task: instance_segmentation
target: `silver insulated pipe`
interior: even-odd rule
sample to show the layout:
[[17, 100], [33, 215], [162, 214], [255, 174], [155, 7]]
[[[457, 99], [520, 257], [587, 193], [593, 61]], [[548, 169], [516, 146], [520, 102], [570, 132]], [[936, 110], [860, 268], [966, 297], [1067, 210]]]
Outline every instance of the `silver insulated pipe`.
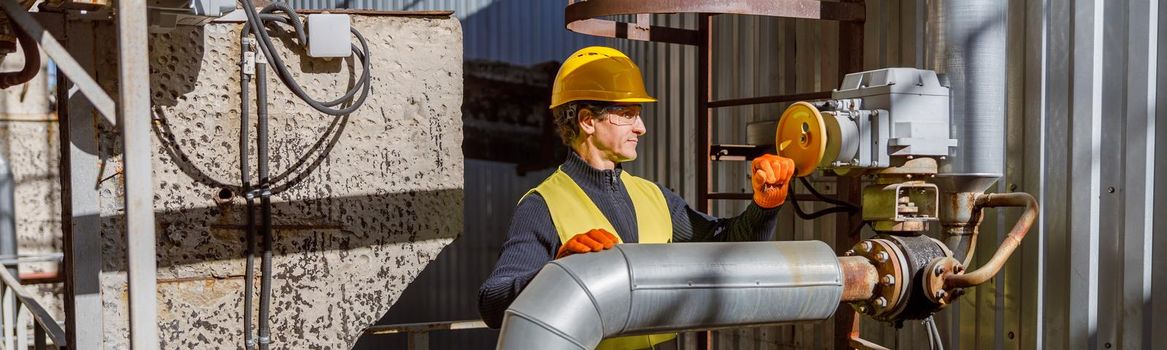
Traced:
[[956, 152], [942, 169], [941, 173], [956, 173], [1003, 174], [1005, 148], [1006, 76], [1007, 59], [1006, 55], [1007, 1], [995, 0], [917, 0], [926, 3], [926, 12], [921, 16], [924, 39], [923, 45], [917, 49], [924, 52], [923, 68], [933, 70], [947, 77], [951, 93], [951, 137], [958, 139]]
[[1003, 176], [1004, 166], [1006, 125], [1005, 126], [1007, 77], [1007, 1], [993, 0], [916, 0], [926, 7], [920, 18], [924, 38], [918, 52], [923, 52], [923, 67], [945, 75], [951, 94], [950, 129], [952, 138], [958, 139], [955, 153], [942, 164], [937, 182], [942, 193], [941, 223], [944, 228], [945, 242], [958, 260], [964, 260], [969, 251], [972, 238], [975, 234], [976, 218], [972, 212], [975, 196], [986, 191]]
[[829, 246], [820, 241], [787, 242], [642, 244], [624, 244], [603, 252], [577, 255], [553, 261], [545, 266], [505, 312], [497, 349], [594, 349], [603, 339], [619, 336], [673, 332], [685, 330], [822, 320], [831, 316], [839, 306], [843, 291], [843, 277], [838, 258]]

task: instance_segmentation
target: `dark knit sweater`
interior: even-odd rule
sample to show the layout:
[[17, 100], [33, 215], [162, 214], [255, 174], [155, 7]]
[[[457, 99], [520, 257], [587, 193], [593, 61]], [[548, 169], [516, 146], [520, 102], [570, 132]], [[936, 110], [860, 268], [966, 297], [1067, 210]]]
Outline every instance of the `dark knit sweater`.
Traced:
[[[482, 285], [479, 292], [479, 310], [485, 323], [492, 328], [500, 328], [504, 312], [540, 269], [553, 258], [561, 243], [545, 200], [535, 192], [520, 201], [514, 212], [499, 259], [491, 275]], [[774, 238], [778, 209], [764, 209], [752, 204], [739, 216], [731, 218], [716, 218], [694, 210], [680, 196], [661, 186], [671, 215], [673, 230], [673, 242], [748, 241], [768, 241]], [[638, 243], [638, 235], [636, 217], [630, 197], [620, 178], [621, 169], [601, 170], [593, 168], [572, 151], [560, 169], [576, 182], [609, 221], [625, 243]]]

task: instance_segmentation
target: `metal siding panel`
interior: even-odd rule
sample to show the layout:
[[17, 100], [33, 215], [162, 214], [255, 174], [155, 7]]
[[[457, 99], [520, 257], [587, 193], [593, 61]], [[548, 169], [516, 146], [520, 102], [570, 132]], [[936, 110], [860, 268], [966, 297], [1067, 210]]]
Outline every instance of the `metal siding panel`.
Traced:
[[[1018, 188], [1034, 195], [1045, 207], [1045, 172], [1046, 98], [1045, 88], [1046, 74], [1046, 8], [1043, 0], [1025, 0], [1025, 19], [1026, 23], [1024, 59], [1025, 65], [1023, 96], [1028, 103], [1024, 103], [1023, 160], [1023, 181]], [[1045, 212], [1033, 228], [1028, 243], [1021, 247], [1022, 274], [1020, 303], [1021, 317], [1017, 335], [1020, 347], [1028, 349], [1043, 348], [1044, 319], [1045, 255], [1046, 239], [1044, 219]]]
[[1103, 2], [1099, 0], [1077, 0], [1074, 7], [1074, 36], [1071, 92], [1073, 111], [1068, 115], [1071, 119], [1071, 181], [1074, 191], [1070, 193], [1071, 227], [1070, 262], [1069, 266], [1071, 275], [1069, 317], [1070, 324], [1069, 345], [1074, 348], [1098, 347], [1099, 267], [1099, 252], [1101, 176], [1102, 90], [1103, 79], [1102, 54], [1102, 27]]
[[[1160, 88], [1167, 88], [1167, 71], [1160, 69], [1167, 66], [1167, 45], [1158, 45], [1157, 38], [1167, 37], [1167, 27], [1159, 20], [1167, 16], [1167, 6], [1158, 6], [1157, 2], [1153, 2], [1150, 11], [1152, 17], [1149, 41], [1156, 43], [1151, 49], [1155, 70], [1150, 76], [1154, 77], [1148, 92], [1154, 94], [1153, 101], [1154, 110], [1148, 111], [1149, 119], [1153, 121], [1153, 139], [1148, 141], [1149, 157], [1154, 168], [1153, 177], [1155, 181], [1152, 192], [1154, 196], [1151, 212], [1158, 213], [1167, 212], [1167, 183], [1161, 183], [1167, 176], [1167, 147], [1167, 121], [1167, 108], [1158, 108], [1159, 103], [1167, 104], [1167, 94], [1159, 93]], [[1167, 281], [1167, 254], [1162, 253], [1167, 251], [1167, 218], [1157, 214], [1153, 219], [1153, 243], [1149, 244], [1152, 248], [1152, 261], [1150, 265], [1158, 268], [1152, 271], [1152, 287], [1150, 303], [1151, 334], [1160, 336], [1152, 337], [1149, 349], [1167, 348], [1167, 337], [1161, 336], [1167, 333]]]
[[1071, 147], [1069, 120], [1070, 90], [1070, 62], [1068, 53], [1073, 48], [1070, 34], [1071, 5], [1067, 2], [1051, 2], [1048, 17], [1049, 29], [1047, 35], [1046, 89], [1047, 153], [1043, 166], [1046, 171], [1044, 195], [1041, 203], [1044, 207], [1041, 218], [1048, 226], [1042, 233], [1052, 233], [1042, 236], [1047, 237], [1045, 268], [1047, 275], [1044, 322], [1045, 329], [1043, 342], [1046, 348], [1070, 348], [1069, 337], [1073, 332], [1070, 328], [1070, 275], [1066, 269], [1069, 265], [1070, 227], [1067, 218], [1071, 217], [1068, 195], [1071, 189], [1069, 178], [1071, 173], [1069, 151]]
[[[1097, 270], [1107, 272], [1098, 274], [1097, 339], [1096, 344], [1108, 349], [1114, 345], [1125, 322], [1122, 316], [1122, 296], [1124, 275], [1122, 243], [1126, 236], [1122, 225], [1125, 210], [1122, 195], [1126, 187], [1121, 183], [1125, 177], [1124, 158], [1127, 147], [1125, 140], [1126, 110], [1126, 46], [1126, 25], [1102, 25], [1103, 36], [1101, 41], [1102, 51], [1101, 109], [1109, 112], [1099, 117], [1101, 132], [1101, 154], [1108, 155], [1099, 159], [1100, 168], [1099, 233], [1106, 232], [1107, 239], [1098, 239], [1099, 262]], [[1104, 4], [1102, 23], [1127, 23], [1127, 11], [1126, 2], [1109, 1]]]
[[[1021, 185], [1025, 183], [1025, 161], [1030, 150], [1025, 147], [1025, 82], [1026, 3], [1022, 1], [1014, 1], [1009, 3], [1007, 11], [1007, 49], [1011, 54], [1007, 55], [1007, 83], [1006, 133], [1005, 148], [1014, 152], [1005, 152], [1002, 167], [1005, 171], [1004, 183], [998, 185], [1008, 191], [1028, 191]], [[1026, 253], [1024, 249], [1015, 253], [1005, 266], [1002, 289], [1003, 293], [998, 294], [998, 304], [1002, 306], [997, 314], [996, 347], [1003, 349], [1021, 349], [1018, 333], [1021, 327], [1024, 289], [1023, 261]], [[1015, 210], [1006, 215], [1006, 223], [1016, 222], [1019, 218], [1019, 211]], [[1033, 245], [1033, 239], [1026, 244]]]

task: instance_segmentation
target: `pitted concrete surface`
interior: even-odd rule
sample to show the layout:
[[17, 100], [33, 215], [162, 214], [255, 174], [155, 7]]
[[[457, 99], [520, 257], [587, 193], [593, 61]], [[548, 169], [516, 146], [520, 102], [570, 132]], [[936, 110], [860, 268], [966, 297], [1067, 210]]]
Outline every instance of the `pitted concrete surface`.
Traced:
[[[329, 117], [311, 109], [269, 73], [269, 91], [272, 175], [277, 189], [286, 189], [274, 196], [274, 262], [271, 327], [273, 349], [348, 349], [365, 328], [384, 314], [418, 273], [462, 231], [463, 172], [461, 107], [462, 97], [462, 41], [460, 24], [452, 18], [378, 16], [353, 18], [353, 25], [368, 38], [372, 59], [372, 91], [364, 107], [346, 117]], [[243, 238], [244, 208], [239, 186], [239, 24], [215, 24], [200, 28], [180, 28], [169, 34], [151, 35], [151, 90], [154, 124], [154, 179], [157, 234], [159, 324], [162, 348], [221, 349], [242, 347]], [[100, 125], [104, 175], [99, 190], [105, 256], [102, 279], [106, 348], [128, 348], [128, 318], [120, 147], [116, 127]], [[303, 60], [278, 40], [285, 60], [309, 94], [325, 101], [339, 95], [359, 75], [359, 64], [344, 60]], [[99, 67], [117, 67], [113, 44], [98, 48]], [[108, 91], [116, 91], [116, 70], [98, 73]], [[256, 161], [253, 103], [250, 149], [253, 179]], [[113, 31], [107, 27], [95, 34], [98, 40], [114, 40]]]
[[[33, 255], [62, 252], [61, 232], [60, 179], [58, 175], [59, 159], [59, 133], [58, 122], [50, 97], [48, 77], [43, 67], [41, 73], [26, 83], [0, 91], [0, 144], [4, 156], [9, 162], [15, 184], [16, 229], [18, 237], [18, 253], [22, 255]], [[63, 319], [64, 313], [58, 295], [63, 292], [62, 284], [40, 284], [26, 288], [35, 293], [39, 302], [58, 319]], [[23, 51], [6, 55], [0, 65], [0, 71], [18, 71], [24, 66]], [[20, 273], [55, 273], [58, 269], [57, 263], [51, 262], [21, 264]], [[42, 66], [49, 60], [42, 52], [41, 57]]]

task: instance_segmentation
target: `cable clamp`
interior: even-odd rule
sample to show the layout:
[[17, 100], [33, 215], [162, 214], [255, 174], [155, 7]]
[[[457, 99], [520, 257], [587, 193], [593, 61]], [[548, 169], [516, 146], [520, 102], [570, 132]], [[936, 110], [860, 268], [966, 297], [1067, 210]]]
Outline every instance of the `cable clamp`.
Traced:
[[269, 337], [264, 336], [260, 336], [259, 339], [259, 343], [262, 344], [270, 344], [271, 342]]
[[262, 188], [257, 188], [252, 190], [245, 193], [245, 199], [254, 199], [258, 197], [271, 197], [272, 193], [269, 188], [265, 187], [260, 187]]
[[245, 345], [247, 349], [253, 349], [257, 347], [257, 343], [255, 338], [250, 338], [246, 340], [246, 345]]
[[243, 74], [250, 75], [255, 74], [255, 67], [256, 63], [255, 60], [256, 56], [253, 51], [244, 52], [244, 55], [242, 64]]

